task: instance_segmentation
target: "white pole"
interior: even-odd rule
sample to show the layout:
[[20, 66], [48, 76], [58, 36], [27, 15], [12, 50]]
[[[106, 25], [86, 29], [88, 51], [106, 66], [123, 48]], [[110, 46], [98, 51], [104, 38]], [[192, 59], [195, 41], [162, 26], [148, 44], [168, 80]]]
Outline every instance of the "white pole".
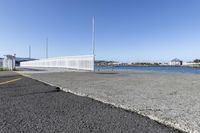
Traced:
[[29, 44], [29, 60], [31, 57], [31, 46]]
[[93, 16], [92, 25], [92, 39], [93, 53], [93, 58], [94, 58], [93, 62], [94, 62], [93, 66], [93, 70], [95, 73], [95, 16]]
[[92, 34], [93, 32], [92, 37], [92, 42], [93, 50], [93, 54], [95, 57], [95, 16], [93, 16], [92, 25]]
[[46, 58], [48, 58], [48, 37], [46, 40]]

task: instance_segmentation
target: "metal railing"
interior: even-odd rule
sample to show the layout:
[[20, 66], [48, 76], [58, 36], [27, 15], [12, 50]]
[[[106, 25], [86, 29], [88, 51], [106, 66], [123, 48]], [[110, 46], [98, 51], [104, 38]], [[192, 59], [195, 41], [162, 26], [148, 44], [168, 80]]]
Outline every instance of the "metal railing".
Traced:
[[48, 67], [65, 68], [80, 70], [83, 70], [94, 71], [94, 62], [95, 58], [94, 55], [84, 55], [82, 56], [72, 56], [60, 57], [44, 59], [36, 60], [32, 61], [22, 62], [20, 64], [21, 67]]

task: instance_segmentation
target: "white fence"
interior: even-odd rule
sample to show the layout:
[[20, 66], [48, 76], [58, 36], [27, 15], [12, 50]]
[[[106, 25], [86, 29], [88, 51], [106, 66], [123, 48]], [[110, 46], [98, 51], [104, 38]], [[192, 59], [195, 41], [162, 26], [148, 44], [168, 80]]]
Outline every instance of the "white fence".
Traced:
[[38, 60], [23, 62], [20, 63], [21, 68], [22, 67], [49, 67], [64, 68], [75, 69], [79, 70], [83, 70], [94, 71], [94, 61], [95, 59], [93, 55], [85, 55], [81, 56], [71, 56], [61, 57], [51, 58]]

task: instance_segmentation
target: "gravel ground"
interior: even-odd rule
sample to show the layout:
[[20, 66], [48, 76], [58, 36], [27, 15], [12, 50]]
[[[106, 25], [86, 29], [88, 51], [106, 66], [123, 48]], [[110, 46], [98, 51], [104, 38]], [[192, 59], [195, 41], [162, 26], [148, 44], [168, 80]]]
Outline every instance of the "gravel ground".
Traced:
[[[19, 74], [8, 71], [3, 71], [1, 72], [0, 73], [0, 83], [10, 80], [22, 77], [19, 75]], [[0, 85], [0, 87], [1, 87], [1, 86]]]
[[31, 77], [54, 85], [62, 87], [64, 91], [69, 92], [80, 95], [89, 97], [102, 102], [112, 104], [112, 105], [133, 111], [165, 124], [187, 132], [194, 133], [200, 132], [200, 93], [200, 75], [186, 74], [174, 74], [152, 73], [128, 73], [124, 72], [120, 73], [94, 73], [88, 72], [84, 73], [74, 72], [63, 72], [61, 73], [30, 74]]
[[[57, 92], [56, 88], [34, 80], [20, 76], [23, 78], [20, 80], [15, 82], [0, 86], [0, 133], [13, 133], [22, 132], [37, 133], [35, 132], [52, 133], [56, 132], [81, 133], [95, 132], [104, 133], [118, 133], [122, 132], [133, 133], [131, 132], [140, 133], [177, 133], [181, 131], [172, 129], [147, 118], [139, 115], [135, 113], [129, 112], [122, 109], [93, 100], [87, 97], [83, 97], [61, 91]], [[19, 75], [9, 73], [8, 76], [5, 72], [4, 74], [0, 73], [0, 83], [3, 82], [6, 76], [8, 81], [15, 78]]]

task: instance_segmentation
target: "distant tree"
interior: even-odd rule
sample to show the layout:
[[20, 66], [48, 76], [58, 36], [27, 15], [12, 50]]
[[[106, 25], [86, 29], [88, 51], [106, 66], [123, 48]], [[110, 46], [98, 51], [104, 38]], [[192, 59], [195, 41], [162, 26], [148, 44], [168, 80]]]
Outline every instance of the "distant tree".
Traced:
[[196, 63], [200, 63], [200, 59], [195, 59], [194, 62]]
[[154, 63], [155, 66], [159, 66], [161, 64], [159, 63]]

